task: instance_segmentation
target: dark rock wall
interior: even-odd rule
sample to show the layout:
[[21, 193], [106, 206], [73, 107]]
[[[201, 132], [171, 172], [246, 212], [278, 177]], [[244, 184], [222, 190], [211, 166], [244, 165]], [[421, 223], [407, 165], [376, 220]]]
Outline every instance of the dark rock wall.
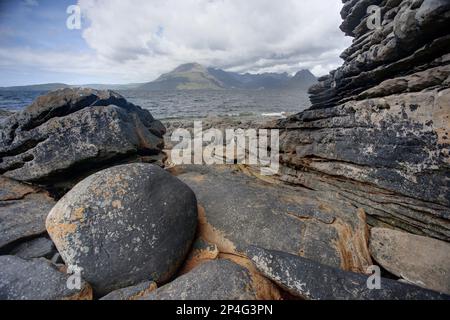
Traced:
[[[363, 208], [369, 216], [369, 223], [373, 225], [391, 225], [410, 232], [450, 241], [450, 29], [450, 0], [345, 0], [341, 14], [344, 20], [341, 29], [348, 35], [354, 37], [353, 43], [342, 55], [344, 62], [342, 66], [328, 75], [319, 79], [319, 83], [310, 89], [312, 107], [308, 110], [277, 123], [274, 127], [282, 129], [281, 140], [281, 157], [283, 165], [283, 180], [310, 188], [336, 192], [352, 201], [355, 206]], [[370, 5], [378, 5], [381, 9], [381, 27], [370, 30], [367, 21], [373, 18], [366, 12]]]

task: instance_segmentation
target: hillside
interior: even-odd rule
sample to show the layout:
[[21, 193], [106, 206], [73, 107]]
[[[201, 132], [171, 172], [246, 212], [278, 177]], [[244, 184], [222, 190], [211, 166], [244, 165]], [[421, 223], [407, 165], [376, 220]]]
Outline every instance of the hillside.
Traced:
[[209, 70], [197, 63], [191, 63], [187, 64], [183, 64], [172, 71], [168, 73], [161, 75], [157, 80], [150, 82], [138, 87], [139, 90], [197, 90], [201, 89], [210, 90], [219, 90], [225, 88], [225, 85], [207, 71]]
[[225, 71], [217, 68], [208, 68], [196, 63], [189, 63], [181, 65], [169, 72], [162, 75], [154, 81], [145, 83], [115, 84], [96, 84], [70, 85], [62, 83], [53, 83], [33, 85], [8, 87], [0, 87], [0, 91], [51, 91], [63, 88], [74, 88], [78, 87], [102, 90], [108, 89], [113, 90], [137, 90], [150, 91], [193, 90], [213, 90], [236, 89], [261, 90], [265, 89], [270, 90], [300, 90], [305, 91], [313, 85], [317, 83], [316, 77], [308, 70], [301, 70], [292, 76], [287, 73], [272, 73], [252, 74], [248, 73], [242, 74], [234, 72]]
[[207, 89], [217, 90], [226, 89], [267, 89], [290, 90], [306, 90], [311, 86], [317, 82], [316, 77], [308, 70], [301, 70], [294, 77], [286, 73], [238, 74], [240, 73], [230, 72], [215, 68], [207, 68], [197, 63], [190, 63], [181, 65], [172, 71], [161, 76], [157, 80], [145, 84], [137, 88], [140, 90], [184, 90]]
[[22, 86], [4, 87], [0, 87], [0, 91], [50, 91], [59, 89], [64, 88], [69, 88], [70, 86], [66, 84], [60, 83], [50, 83], [46, 84], [42, 84], [32, 85]]

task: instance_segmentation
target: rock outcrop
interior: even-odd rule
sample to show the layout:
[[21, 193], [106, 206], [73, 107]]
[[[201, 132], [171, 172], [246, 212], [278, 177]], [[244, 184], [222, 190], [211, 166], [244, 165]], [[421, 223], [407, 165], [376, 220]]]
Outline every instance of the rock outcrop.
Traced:
[[86, 282], [81, 281], [80, 289], [69, 289], [67, 284], [70, 276], [60, 271], [48, 261], [43, 259], [24, 260], [18, 257], [12, 256], [0, 256], [0, 300], [92, 300], [92, 289]]
[[56, 203], [46, 192], [38, 188], [0, 176], [0, 249], [5, 246], [26, 238], [38, 236], [46, 232], [45, 221], [48, 213]]
[[67, 265], [82, 268], [82, 277], [92, 285], [96, 294], [102, 296], [114, 290], [138, 284], [143, 281], [152, 280], [160, 284], [169, 280], [180, 266], [188, 252], [195, 234], [197, 223], [197, 205], [196, 196], [189, 187], [159, 167], [151, 164], [131, 164], [113, 167], [99, 172], [90, 176], [79, 183], [62, 198], [49, 213], [46, 224], [49, 233], [63, 259]]
[[199, 235], [207, 241], [216, 245], [220, 253], [244, 257], [247, 247], [253, 244], [307, 257], [327, 265], [363, 273], [372, 262], [367, 247], [369, 237], [364, 212], [355, 208], [344, 199], [322, 192], [313, 192], [307, 189], [287, 186], [276, 182], [266, 182], [253, 176], [242, 167], [228, 166], [213, 167], [209, 166], [185, 166], [177, 168], [178, 177], [195, 191], [199, 204]]
[[295, 296], [305, 299], [320, 300], [450, 300], [449, 296], [393, 280], [381, 278], [380, 282], [380, 288], [369, 288], [370, 279], [364, 275], [343, 271], [339, 269], [330, 267], [301, 257], [283, 252], [272, 251], [252, 246], [248, 248], [248, 254], [259, 271]]
[[17, 180], [46, 185], [56, 188], [61, 184], [69, 189], [77, 181], [95, 171], [120, 163], [134, 161], [140, 157], [158, 157], [163, 146], [164, 126], [147, 111], [128, 102], [121, 96], [111, 91], [100, 91], [89, 89], [61, 89], [40, 97], [24, 110], [14, 114], [0, 122], [0, 174]]
[[266, 296], [258, 290], [258, 285], [255, 283], [247, 269], [233, 262], [223, 259], [206, 262], [188, 273], [180, 277], [168, 284], [144, 296], [139, 300], [245, 300], [270, 299], [274, 297]]
[[370, 252], [375, 261], [391, 273], [413, 284], [444, 293], [450, 294], [450, 243], [430, 238], [410, 234], [393, 230], [380, 228], [372, 228], [370, 239]]
[[[313, 106], [308, 110], [277, 123], [272, 127], [282, 129], [281, 142], [282, 180], [301, 185], [312, 189], [338, 193], [368, 214], [368, 222], [376, 227], [388, 225], [413, 233], [450, 241], [450, 34], [450, 2], [443, 0], [375, 0], [359, 1], [344, 1], [342, 30], [355, 38], [352, 45], [341, 55], [345, 62], [342, 67], [319, 79], [319, 83], [310, 89]], [[369, 28], [372, 16], [366, 12], [370, 5], [378, 5], [381, 10], [381, 25], [373, 30]]]

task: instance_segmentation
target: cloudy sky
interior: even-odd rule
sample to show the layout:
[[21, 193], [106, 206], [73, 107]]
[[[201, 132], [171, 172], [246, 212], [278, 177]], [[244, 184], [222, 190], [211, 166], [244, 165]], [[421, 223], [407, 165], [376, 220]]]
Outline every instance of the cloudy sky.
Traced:
[[[322, 75], [341, 64], [339, 55], [352, 39], [343, 36], [338, 27], [342, 21], [339, 15], [342, 0], [130, 0], [15, 0], [0, 0], [0, 86], [19, 85], [52, 82], [62, 82], [71, 84], [147, 82], [183, 63], [194, 62], [238, 72], [293, 72], [307, 68], [317, 75]], [[81, 29], [71, 30], [66, 27], [68, 5], [79, 5], [82, 14]]]

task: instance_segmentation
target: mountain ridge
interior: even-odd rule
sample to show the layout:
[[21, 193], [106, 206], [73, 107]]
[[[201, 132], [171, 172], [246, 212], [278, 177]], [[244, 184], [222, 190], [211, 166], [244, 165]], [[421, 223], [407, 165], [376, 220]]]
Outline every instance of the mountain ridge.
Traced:
[[51, 83], [32, 85], [5, 87], [0, 87], [0, 91], [49, 91], [64, 88], [87, 87], [95, 89], [128, 90], [148, 91], [171, 90], [215, 90], [238, 89], [260, 90], [267, 89], [290, 90], [306, 90], [313, 85], [317, 83], [317, 78], [308, 70], [304, 69], [299, 71], [293, 76], [286, 73], [270, 73], [252, 74], [248, 73], [242, 74], [223, 70], [218, 68], [210, 67], [206, 67], [197, 63], [188, 63], [180, 65], [171, 71], [159, 76], [156, 80], [144, 83], [116, 84], [100, 84], [70, 85], [62, 83]]

